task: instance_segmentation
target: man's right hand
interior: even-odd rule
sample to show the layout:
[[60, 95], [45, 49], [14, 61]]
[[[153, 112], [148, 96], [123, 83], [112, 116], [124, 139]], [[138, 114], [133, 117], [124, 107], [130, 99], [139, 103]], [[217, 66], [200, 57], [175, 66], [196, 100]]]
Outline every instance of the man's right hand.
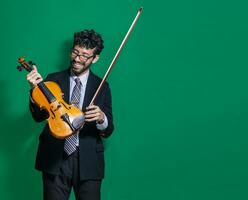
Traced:
[[29, 73], [27, 75], [27, 80], [31, 87], [32, 88], [34, 88], [39, 83], [42, 81], [43, 81], [43, 80], [40, 74], [38, 73], [37, 68], [34, 64], [33, 66], [33, 70]]

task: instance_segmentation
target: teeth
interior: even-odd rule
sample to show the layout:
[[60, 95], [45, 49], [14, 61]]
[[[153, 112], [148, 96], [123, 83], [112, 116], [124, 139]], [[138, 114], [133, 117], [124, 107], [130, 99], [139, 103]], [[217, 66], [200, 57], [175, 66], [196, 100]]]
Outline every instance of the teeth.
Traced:
[[80, 64], [76, 63], [73, 65], [78, 66], [82, 66]]

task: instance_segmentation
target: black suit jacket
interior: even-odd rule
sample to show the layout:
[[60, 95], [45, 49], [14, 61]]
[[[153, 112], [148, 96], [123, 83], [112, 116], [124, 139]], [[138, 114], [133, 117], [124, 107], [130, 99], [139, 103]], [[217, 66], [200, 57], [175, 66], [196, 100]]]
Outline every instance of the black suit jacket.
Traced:
[[[113, 131], [114, 127], [113, 125], [111, 93], [107, 82], [105, 83], [95, 101], [95, 105], [98, 105], [105, 114], [108, 120], [108, 127], [103, 131], [98, 130], [96, 127], [96, 122], [86, 123], [85, 124], [79, 135], [79, 158], [80, 180], [94, 179], [96, 180], [104, 178], [104, 148], [101, 137], [109, 137]], [[39, 137], [39, 143], [35, 167], [39, 170], [53, 174], [59, 174], [59, 169], [63, 160], [64, 148], [65, 139], [56, 139], [50, 134], [48, 125], [46, 125]], [[64, 71], [55, 73], [48, 75], [45, 81], [53, 81], [59, 84], [60, 87], [64, 94], [64, 99], [68, 104], [69, 100], [70, 80], [70, 69]], [[85, 97], [82, 110], [84, 110], [86, 106], [88, 106], [101, 81], [102, 80], [90, 71], [86, 87]], [[47, 112], [39, 110], [38, 106], [30, 102], [30, 108], [33, 118], [38, 122], [43, 121], [47, 116]]]

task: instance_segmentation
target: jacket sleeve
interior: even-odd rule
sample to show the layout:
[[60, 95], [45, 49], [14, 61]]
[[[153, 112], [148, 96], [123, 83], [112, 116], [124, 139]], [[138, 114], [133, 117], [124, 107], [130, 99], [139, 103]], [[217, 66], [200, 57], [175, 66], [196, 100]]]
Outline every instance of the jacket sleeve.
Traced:
[[108, 120], [108, 127], [105, 129], [101, 131], [100, 130], [100, 135], [105, 138], [109, 137], [112, 133], [114, 129], [113, 120], [112, 107], [112, 103], [111, 92], [108, 84], [106, 84], [104, 88], [103, 103], [102, 110], [105, 114]]
[[43, 109], [41, 110], [38, 105], [35, 104], [31, 98], [30, 96], [29, 107], [29, 108], [31, 112], [33, 119], [37, 122], [41, 122], [48, 118], [49, 116], [48, 112], [47, 111]]

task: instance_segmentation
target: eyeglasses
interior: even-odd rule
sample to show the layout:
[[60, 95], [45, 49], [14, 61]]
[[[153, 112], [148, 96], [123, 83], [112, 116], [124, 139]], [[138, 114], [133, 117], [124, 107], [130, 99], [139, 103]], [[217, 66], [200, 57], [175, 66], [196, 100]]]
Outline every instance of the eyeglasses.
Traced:
[[91, 55], [92, 56], [88, 56], [85, 54], [79, 54], [79, 51], [76, 49], [72, 49], [71, 52], [72, 56], [76, 58], [77, 57], [79, 57], [80, 61], [86, 61], [87, 63], [87, 60], [95, 56], [95, 54]]

